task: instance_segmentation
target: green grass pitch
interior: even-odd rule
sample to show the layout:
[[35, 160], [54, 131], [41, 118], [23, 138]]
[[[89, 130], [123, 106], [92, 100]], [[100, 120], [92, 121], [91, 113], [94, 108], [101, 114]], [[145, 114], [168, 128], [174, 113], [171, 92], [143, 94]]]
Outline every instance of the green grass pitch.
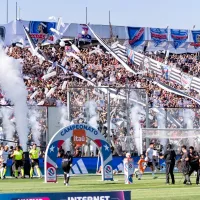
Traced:
[[134, 178], [134, 184], [128, 185], [124, 184], [124, 175], [115, 175], [114, 178], [115, 181], [111, 182], [101, 182], [101, 176], [93, 175], [87, 175], [75, 176], [71, 177], [70, 184], [69, 188], [63, 185], [63, 179], [61, 178], [58, 179], [58, 183], [51, 183], [45, 184], [43, 179], [10, 179], [0, 180], [0, 193], [30, 193], [60, 192], [74, 192], [103, 191], [126, 190], [131, 190], [131, 199], [158, 200], [200, 200], [200, 186], [195, 185], [195, 178], [196, 177], [192, 176], [193, 185], [189, 186], [182, 185], [183, 180], [181, 174], [176, 174], [176, 185], [165, 185], [165, 178], [164, 174], [159, 174], [157, 179], [152, 179], [152, 175], [144, 175], [142, 180], [138, 180]]

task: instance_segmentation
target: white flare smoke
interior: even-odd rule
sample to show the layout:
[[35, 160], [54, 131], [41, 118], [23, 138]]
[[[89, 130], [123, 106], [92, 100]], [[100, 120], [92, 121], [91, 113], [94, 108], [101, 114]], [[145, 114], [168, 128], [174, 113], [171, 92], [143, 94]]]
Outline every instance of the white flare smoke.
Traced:
[[[166, 124], [166, 113], [165, 109], [161, 108], [158, 108], [158, 111], [160, 111], [156, 113], [158, 126], [158, 129], [165, 129], [166, 127], [165, 128]], [[162, 144], [165, 150], [167, 143], [168, 139], [164, 138], [161, 138], [160, 140], [161, 146]], [[165, 135], [161, 133], [163, 132], [159, 133], [162, 134], [163, 136]]]
[[98, 115], [96, 111], [97, 105], [95, 101], [93, 100], [86, 102], [85, 106], [87, 111], [88, 111], [89, 116], [87, 117], [89, 117], [88, 124], [93, 127], [97, 129], [98, 127], [97, 121], [98, 119]]
[[11, 100], [11, 101], [14, 105], [14, 111], [16, 119], [16, 128], [19, 136], [20, 142], [20, 143], [25, 151], [26, 147], [28, 133], [28, 121], [27, 116], [28, 112], [27, 103], [26, 104], [28, 94], [23, 80], [21, 75], [20, 70], [21, 65], [20, 65], [19, 61], [15, 60], [14, 59], [7, 56], [2, 48], [0, 46], [0, 85], [2, 89], [5, 93], [7, 98]]
[[[60, 120], [61, 128], [65, 127], [70, 125], [70, 121], [68, 119], [68, 110], [66, 106], [62, 106], [59, 108], [60, 116]], [[63, 147], [63, 149], [66, 151], [64, 152], [69, 151], [71, 150], [70, 139], [67, 139], [64, 144]]]
[[142, 109], [142, 107], [138, 105], [135, 105], [131, 110], [131, 121], [133, 126], [134, 132], [134, 137], [135, 143], [138, 153], [142, 153], [140, 152], [142, 151], [140, 146], [141, 146], [140, 142], [141, 138], [140, 139], [141, 135], [141, 130], [142, 132], [140, 121], [141, 118], [140, 113]]
[[[96, 113], [97, 106], [96, 102], [93, 100], [86, 102], [85, 106], [86, 108], [87, 113], [89, 114], [88, 117], [88, 124], [93, 127], [97, 129], [98, 129], [98, 125], [97, 121], [99, 117], [98, 116], [97, 111]], [[94, 154], [95, 157], [96, 155], [96, 144], [92, 141], [90, 141], [90, 149]]]
[[[9, 108], [4, 107], [3, 106], [1, 110], [3, 122], [3, 132], [6, 138], [6, 140], [10, 140], [11, 141], [13, 140], [13, 136], [15, 131], [15, 126], [12, 120], [11, 119], [13, 112], [13, 110]], [[14, 143], [8, 142], [7, 141], [7, 145], [12, 146], [13, 144]]]
[[29, 109], [29, 122], [31, 130], [32, 135], [34, 142], [38, 145], [40, 145], [41, 128], [41, 126], [39, 122], [40, 116], [39, 112], [34, 108], [33, 107], [30, 111]]
[[[143, 107], [138, 104], [134, 103], [134, 107], [132, 108], [131, 109], [130, 120], [131, 118], [131, 124], [133, 125], [134, 133], [134, 138], [136, 147], [138, 151], [138, 154], [141, 154], [142, 152], [142, 130], [140, 120], [141, 120], [145, 117], [142, 116], [145, 116], [145, 112], [143, 108]], [[138, 100], [138, 97], [135, 91], [132, 91], [130, 95], [130, 98]]]
[[[184, 116], [183, 114], [184, 119], [184, 123], [187, 125], [187, 129], [193, 129], [193, 123], [195, 116], [195, 112], [191, 109], [185, 109], [184, 112]], [[193, 142], [194, 144], [194, 139], [190, 137], [188, 137], [189, 139], [189, 146], [193, 146], [194, 145]], [[188, 131], [188, 136], [193, 134], [193, 131]]]

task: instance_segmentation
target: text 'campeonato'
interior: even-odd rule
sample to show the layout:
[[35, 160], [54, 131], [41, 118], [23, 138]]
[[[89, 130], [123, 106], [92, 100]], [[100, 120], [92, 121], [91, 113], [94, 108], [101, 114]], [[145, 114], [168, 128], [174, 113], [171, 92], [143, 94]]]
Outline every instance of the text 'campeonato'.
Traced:
[[93, 132], [94, 135], [98, 135], [98, 131], [94, 129], [94, 128], [89, 126], [85, 124], [78, 124], [76, 125], [72, 125], [68, 127], [66, 127], [66, 128], [62, 130], [60, 134], [62, 135], [60, 136], [63, 136], [70, 131], [72, 131], [76, 129], [83, 129], [88, 131]]

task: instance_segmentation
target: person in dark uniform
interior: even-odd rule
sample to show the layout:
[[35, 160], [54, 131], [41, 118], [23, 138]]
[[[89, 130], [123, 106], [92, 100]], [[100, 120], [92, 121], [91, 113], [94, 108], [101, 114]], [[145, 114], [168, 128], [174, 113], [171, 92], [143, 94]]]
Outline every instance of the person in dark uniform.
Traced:
[[193, 146], [190, 146], [189, 149], [189, 166], [190, 164], [189, 176], [191, 176], [191, 175], [195, 170], [197, 173], [196, 180], [196, 184], [199, 185], [199, 171], [200, 173], [199, 166], [199, 154], [195, 151]]
[[71, 167], [72, 167], [73, 158], [70, 151], [67, 152], [67, 153], [62, 156], [62, 168], [64, 172], [64, 185], [69, 186], [70, 172]]
[[185, 179], [183, 183], [188, 185], [192, 185], [191, 184], [189, 173], [189, 166], [190, 168], [189, 161], [189, 155], [187, 149], [185, 145], [183, 145], [182, 148], [182, 153], [183, 153], [181, 158], [182, 170], [183, 174], [185, 178]]
[[175, 152], [172, 148], [172, 146], [173, 145], [169, 144], [167, 145], [167, 149], [163, 156], [160, 157], [165, 159], [166, 167], [166, 184], [169, 184], [169, 175], [171, 176], [172, 184], [175, 184], [174, 174], [173, 172], [175, 164], [176, 157], [176, 153]]

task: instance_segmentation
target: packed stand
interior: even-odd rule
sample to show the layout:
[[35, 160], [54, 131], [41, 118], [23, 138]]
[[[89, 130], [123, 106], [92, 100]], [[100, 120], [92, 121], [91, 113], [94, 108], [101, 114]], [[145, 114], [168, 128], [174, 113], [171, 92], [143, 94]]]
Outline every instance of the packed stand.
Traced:
[[[145, 98], [141, 98], [146, 92], [148, 95], [149, 119], [147, 124], [144, 116], [140, 121], [143, 128], [159, 128], [158, 119], [158, 113], [163, 110], [174, 119], [171, 120], [166, 119], [165, 128], [187, 128], [187, 124], [183, 120], [183, 115], [179, 108], [184, 108], [193, 109], [194, 113], [194, 119], [193, 128], [199, 128], [199, 113], [198, 106], [195, 102], [168, 92], [153, 84], [153, 80], [158, 80], [180, 90], [183, 89], [180, 85], [167, 81], [162, 77], [155, 74], [134, 75], [126, 71], [123, 66], [118, 63], [110, 54], [104, 52], [91, 54], [92, 47], [81, 49], [79, 53], [74, 53], [84, 62], [81, 64], [73, 57], [66, 57], [66, 49], [57, 45], [49, 46], [41, 47], [41, 49], [54, 64], [45, 61], [41, 62], [37, 57], [32, 55], [28, 48], [13, 47], [9, 47], [7, 54], [12, 57], [19, 60], [23, 64], [22, 73], [28, 92], [28, 97], [27, 101], [29, 105], [56, 106], [67, 104], [67, 96], [70, 92], [70, 101], [71, 117], [74, 121], [74, 123], [87, 122], [87, 117], [83, 109], [85, 103], [89, 100], [93, 100], [97, 103], [97, 107], [99, 130], [106, 136], [108, 131], [105, 125], [107, 122], [107, 95], [103, 92], [94, 88], [88, 82], [74, 76], [73, 71], [79, 74], [91, 81], [97, 86], [109, 86], [117, 90], [116, 94], [117, 96], [120, 92], [126, 94], [125, 86], [129, 86], [131, 91], [140, 88], [142, 92], [136, 92], [138, 102], [146, 103]], [[123, 154], [126, 144], [122, 144], [127, 133], [126, 124], [118, 125], [117, 122], [120, 117], [120, 113], [126, 110], [127, 101], [123, 99], [111, 99], [111, 109], [114, 113], [111, 118], [113, 126], [111, 129], [111, 135], [117, 148], [112, 151], [117, 151]], [[180, 64], [179, 60], [186, 62], [181, 56], [169, 56], [169, 62]], [[9, 100], [5, 98], [4, 93], [0, 90], [0, 105], [10, 105]], [[136, 71], [142, 70], [141, 67], [134, 64], [128, 63], [130, 67]], [[56, 75], [46, 79], [41, 78], [52, 71], [56, 71]], [[192, 91], [190, 95], [198, 98], [198, 94]], [[46, 94], [53, 88], [55, 88], [54, 92], [49, 95]], [[44, 136], [48, 127], [43, 126]], [[130, 135], [134, 135], [133, 128], [130, 128]], [[177, 124], [172, 120], [177, 118], [180, 122]], [[67, 73], [57, 65], [58, 64], [62, 65]], [[159, 58], [159, 61], [165, 61], [160, 57], [152, 57]], [[35, 90], [38, 93], [33, 97]], [[65, 81], [67, 82], [65, 87], [63, 87]], [[29, 143], [32, 140], [31, 133]], [[154, 108], [159, 108], [156, 112]], [[127, 117], [122, 117], [125, 121]], [[134, 141], [133, 145], [132, 149], [134, 150]]]

